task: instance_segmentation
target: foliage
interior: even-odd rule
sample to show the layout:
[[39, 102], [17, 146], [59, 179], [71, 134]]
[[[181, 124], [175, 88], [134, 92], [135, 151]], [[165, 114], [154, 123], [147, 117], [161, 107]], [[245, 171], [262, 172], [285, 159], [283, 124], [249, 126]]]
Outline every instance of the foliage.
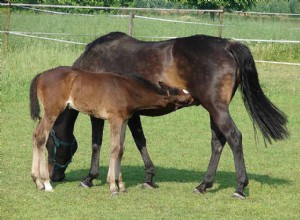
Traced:
[[38, 4], [51, 4], [56, 5], [54, 4], [67, 5], [78, 5], [85, 6], [83, 5], [96, 6], [104, 6], [127, 7], [134, 7], [157, 8], [189, 8], [210, 9], [215, 9], [222, 8], [234, 10], [245, 10], [249, 8], [255, 4], [259, 0], [245, 0], [241, 1], [235, 0], [179, 0], [103, 0], [101, 1], [93, 0], [37, 0], [12, 0], [11, 2], [25, 3]]
[[217, 9], [222, 8], [232, 10], [246, 10], [250, 8], [251, 6], [255, 5], [258, 0], [246, 0], [242, 1], [234, 0], [191, 0], [181, 0], [181, 2], [187, 4], [191, 7], [194, 7], [202, 9]]
[[[23, 3], [38, 4], [61, 5], [95, 6], [118, 7], [127, 7], [150, 8], [175, 8], [180, 9], [184, 8], [201, 9], [218, 9], [223, 8], [229, 10], [241, 10], [245, 11], [250, 10], [268, 12], [295, 13], [300, 13], [300, 1], [298, 0], [281, 1], [275, 0], [242, 0], [244, 1], [236, 0], [100, 0], [102, 1], [94, 0], [11, 0], [12, 3]], [[68, 11], [68, 9], [59, 9], [63, 11]], [[89, 12], [95, 12], [95, 10], [89, 10]]]
[[253, 7], [252, 8], [253, 11], [265, 12], [278, 13], [287, 13], [300, 14], [300, 1], [298, 0], [281, 1], [275, 0], [261, 0], [263, 1], [258, 1], [258, 3]]

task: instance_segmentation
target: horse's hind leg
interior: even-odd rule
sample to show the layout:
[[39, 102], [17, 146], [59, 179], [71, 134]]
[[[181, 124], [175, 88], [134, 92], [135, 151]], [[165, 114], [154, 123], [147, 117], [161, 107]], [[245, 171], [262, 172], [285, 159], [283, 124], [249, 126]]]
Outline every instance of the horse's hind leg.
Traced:
[[208, 167], [208, 169], [203, 181], [200, 185], [195, 188], [194, 192], [198, 192], [202, 193], [206, 192], [206, 188], [211, 188], [213, 185], [214, 180], [216, 172], [219, 162], [223, 148], [226, 142], [226, 139], [222, 133], [211, 118], [210, 119], [212, 135], [211, 144], [212, 151], [210, 161]]
[[155, 188], [156, 186], [153, 180], [153, 176], [155, 175], [155, 168], [146, 147], [146, 139], [144, 135], [141, 122], [140, 117], [138, 114], [134, 113], [132, 117], [129, 120], [128, 125], [131, 132], [136, 145], [142, 157], [144, 164], [146, 172], [146, 179], [144, 184], [143, 185], [144, 188]]
[[240, 198], [245, 198], [244, 189], [248, 184], [248, 180], [247, 176], [243, 153], [242, 138], [242, 134], [237, 128], [232, 119], [229, 113], [228, 106], [226, 107], [223, 106], [215, 109], [211, 114], [212, 118], [219, 129], [225, 137], [233, 153], [237, 180], [238, 183], [234, 196]]
[[99, 176], [99, 168], [100, 150], [101, 150], [103, 131], [104, 121], [105, 120], [92, 117], [91, 116], [92, 132], [92, 152], [91, 165], [89, 173], [87, 177], [81, 181], [80, 185], [86, 187], [92, 187], [93, 185], [92, 181]]
[[44, 116], [39, 123], [36, 128], [34, 134], [34, 144], [33, 155], [32, 174], [32, 178], [36, 185], [38, 189], [46, 188], [45, 189], [45, 191], [52, 191], [52, 187], [50, 183], [50, 179], [48, 167], [48, 163], [45, 156], [46, 152], [46, 143], [51, 129], [55, 121], [55, 118]]

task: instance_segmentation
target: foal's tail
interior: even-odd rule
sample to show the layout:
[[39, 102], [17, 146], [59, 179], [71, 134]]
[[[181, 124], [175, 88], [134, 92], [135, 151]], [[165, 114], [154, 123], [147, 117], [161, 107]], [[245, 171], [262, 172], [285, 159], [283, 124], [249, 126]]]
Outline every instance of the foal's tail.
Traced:
[[40, 108], [38, 99], [37, 94], [37, 80], [40, 75], [39, 73], [38, 75], [34, 77], [31, 83], [30, 90], [30, 110], [31, 118], [34, 120], [39, 120], [40, 118]]
[[254, 61], [251, 53], [248, 47], [238, 42], [228, 42], [227, 50], [231, 52], [235, 58], [238, 65], [239, 70], [241, 79], [240, 86], [242, 93], [243, 100], [246, 108], [251, 118], [253, 123], [258, 126], [266, 140], [271, 144], [271, 139], [276, 140], [274, 141], [281, 140], [287, 138], [289, 134], [286, 127], [287, 120], [287, 116], [281, 111], [265, 96], [259, 83], [258, 75]]

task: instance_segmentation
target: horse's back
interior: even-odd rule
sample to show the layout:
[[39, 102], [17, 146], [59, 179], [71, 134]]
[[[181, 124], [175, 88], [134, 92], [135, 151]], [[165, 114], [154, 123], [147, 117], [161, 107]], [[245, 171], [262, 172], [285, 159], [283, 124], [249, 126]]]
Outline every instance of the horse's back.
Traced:
[[[225, 39], [203, 35], [197, 35], [156, 42], [148, 42], [140, 41], [124, 34], [122, 34], [112, 39], [99, 42], [101, 43], [94, 42], [75, 63], [75, 66], [91, 71], [99, 72], [106, 71], [118, 72], [123, 74], [132, 73], [139, 75], [148, 80], [156, 84], [161, 81], [178, 88], [184, 88], [191, 92], [193, 96], [201, 102], [212, 101], [212, 97], [216, 95], [211, 93], [212, 91], [223, 96], [218, 98], [229, 102], [236, 88], [235, 82], [239, 81], [236, 74], [237, 70], [236, 62], [233, 56], [226, 50], [229, 40]], [[222, 94], [225, 90], [225, 95]]]

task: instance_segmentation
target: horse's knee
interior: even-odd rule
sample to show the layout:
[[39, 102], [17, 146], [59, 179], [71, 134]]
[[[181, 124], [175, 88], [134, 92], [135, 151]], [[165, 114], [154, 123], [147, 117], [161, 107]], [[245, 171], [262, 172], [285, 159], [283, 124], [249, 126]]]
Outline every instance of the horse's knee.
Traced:
[[98, 151], [101, 149], [101, 145], [97, 144], [92, 144], [92, 151], [95, 151], [93, 152]]

